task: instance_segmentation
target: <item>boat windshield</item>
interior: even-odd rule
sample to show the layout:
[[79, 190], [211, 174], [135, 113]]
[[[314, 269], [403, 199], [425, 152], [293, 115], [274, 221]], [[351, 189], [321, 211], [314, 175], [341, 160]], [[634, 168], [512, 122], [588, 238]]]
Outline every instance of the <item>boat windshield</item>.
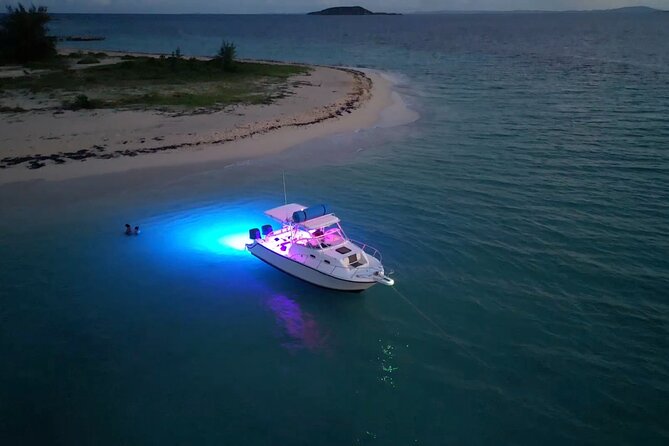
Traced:
[[300, 231], [296, 236], [294, 240], [295, 243], [314, 249], [321, 249], [334, 246], [337, 246], [345, 242], [347, 239], [340, 227], [337, 225], [317, 229], [312, 231]]

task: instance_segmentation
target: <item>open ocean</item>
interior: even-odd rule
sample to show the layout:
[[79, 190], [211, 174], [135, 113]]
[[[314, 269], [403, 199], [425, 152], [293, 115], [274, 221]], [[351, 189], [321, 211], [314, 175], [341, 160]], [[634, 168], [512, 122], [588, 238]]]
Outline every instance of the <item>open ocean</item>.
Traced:
[[[195, 168], [173, 168], [51, 183], [0, 185], [0, 445], [668, 445], [669, 438], [669, 13], [568, 13], [376, 16], [372, 17], [254, 16], [61, 15], [50, 25], [54, 34], [103, 34], [108, 40], [79, 45], [88, 48], [211, 55], [224, 39], [235, 41], [241, 57], [366, 67], [384, 71], [396, 81], [395, 89], [421, 117], [409, 125], [376, 128], [312, 142], [270, 159]], [[285, 170], [289, 201], [331, 204], [350, 236], [379, 247], [397, 282], [396, 290], [379, 286], [356, 296], [319, 289], [278, 272], [236, 247], [248, 228], [264, 223], [261, 211], [283, 203], [281, 176]], [[142, 225], [140, 238], [122, 236], [125, 222]]]

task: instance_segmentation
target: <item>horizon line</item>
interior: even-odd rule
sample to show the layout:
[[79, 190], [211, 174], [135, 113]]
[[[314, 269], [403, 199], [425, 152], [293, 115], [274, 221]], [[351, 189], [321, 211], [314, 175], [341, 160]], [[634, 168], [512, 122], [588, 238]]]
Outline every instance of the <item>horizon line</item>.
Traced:
[[[627, 6], [627, 7], [592, 9], [524, 9], [502, 10], [487, 9], [479, 10], [443, 10], [421, 11], [395, 12], [385, 12], [379, 13], [379, 15], [387, 14], [416, 15], [430, 15], [465, 14], [493, 14], [526, 13], [568, 13], [591, 12], [603, 12], [630, 9], [645, 9], [660, 12], [669, 12], [669, 10], [645, 6]], [[49, 8], [49, 12], [53, 14], [90, 14], [113, 15], [306, 15], [314, 11], [302, 12], [248, 12], [244, 13], [236, 12], [137, 12], [129, 11], [125, 12], [99, 11], [54, 11]], [[356, 15], [349, 15], [352, 17]]]

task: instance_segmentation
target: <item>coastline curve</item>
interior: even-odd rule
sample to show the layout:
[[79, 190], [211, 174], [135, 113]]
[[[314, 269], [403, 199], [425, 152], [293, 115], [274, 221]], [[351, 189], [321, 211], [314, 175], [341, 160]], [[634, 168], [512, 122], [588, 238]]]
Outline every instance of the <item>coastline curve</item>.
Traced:
[[[64, 118], [38, 113], [25, 122], [4, 120], [5, 134], [14, 135], [8, 143], [20, 145], [29, 133], [34, 143], [29, 149], [12, 153], [20, 162], [0, 169], [0, 184], [37, 180], [62, 180], [148, 168], [226, 162], [237, 163], [247, 160], [275, 155], [296, 146], [312, 140], [374, 127], [389, 127], [406, 124], [419, 118], [393, 89], [392, 77], [372, 69], [307, 65], [313, 70], [309, 76], [298, 76], [287, 99], [268, 106], [242, 106], [206, 114], [169, 116], [152, 111], [103, 110], [94, 112], [69, 112]], [[67, 142], [73, 147], [89, 146], [89, 148], [63, 151], [63, 141], [53, 135], [67, 119], [78, 131]], [[179, 131], [165, 136], [165, 129], [171, 126]], [[62, 160], [64, 153], [70, 156], [67, 162], [51, 160]], [[35, 128], [41, 129], [42, 135], [34, 135]], [[148, 124], [135, 128], [142, 120]], [[51, 147], [51, 153], [41, 153]], [[127, 144], [134, 136], [135, 142]], [[1, 160], [6, 163], [10, 157]]]

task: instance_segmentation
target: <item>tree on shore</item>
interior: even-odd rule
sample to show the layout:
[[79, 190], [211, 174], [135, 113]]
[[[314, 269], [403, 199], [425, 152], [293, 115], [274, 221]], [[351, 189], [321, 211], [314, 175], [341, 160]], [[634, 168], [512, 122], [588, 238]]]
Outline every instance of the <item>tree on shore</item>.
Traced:
[[216, 58], [222, 65], [224, 71], [235, 71], [236, 48], [235, 44], [224, 40], [220, 48]]
[[0, 63], [24, 63], [48, 59], [56, 55], [55, 39], [47, 35], [47, 24], [51, 18], [45, 6], [25, 8], [20, 2], [16, 7], [7, 6], [7, 14], [0, 19]]

